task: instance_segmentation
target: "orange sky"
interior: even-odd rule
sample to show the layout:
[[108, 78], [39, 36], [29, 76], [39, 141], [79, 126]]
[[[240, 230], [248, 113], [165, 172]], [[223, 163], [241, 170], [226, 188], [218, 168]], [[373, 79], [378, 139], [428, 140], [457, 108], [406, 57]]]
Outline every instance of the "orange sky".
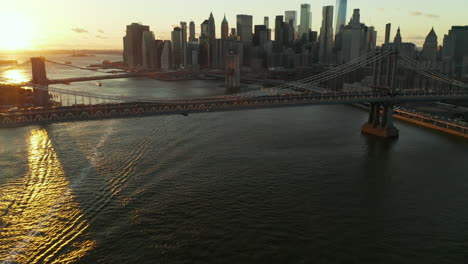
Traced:
[[[335, 5], [335, 0], [324, 0], [304, 1], [238, 0], [235, 5], [227, 7], [225, 1], [209, 0], [187, 1], [135, 0], [99, 0], [82, 0], [78, 1], [68, 0], [16, 0], [3, 3], [0, 12], [0, 50], [11, 50], [34, 49], [42, 50], [57, 49], [121, 49], [125, 26], [132, 22], [140, 22], [150, 26], [158, 38], [168, 39], [173, 26], [180, 22], [194, 20], [199, 32], [199, 24], [213, 11], [217, 25], [217, 32], [219, 36], [219, 26], [225, 12], [231, 27], [235, 27], [235, 14], [253, 14], [255, 24], [261, 24], [264, 16], [269, 16], [272, 25], [276, 15], [283, 15], [285, 10], [299, 10], [300, 4], [304, 2], [312, 4], [313, 30], [319, 31], [322, 5]], [[446, 0], [442, 6], [439, 1], [426, 1], [424, 5], [417, 1], [398, 0], [388, 1], [348, 0], [348, 20], [354, 8], [360, 8], [362, 21], [368, 25], [374, 25], [378, 32], [378, 40], [382, 41], [385, 23], [393, 23], [393, 36], [397, 26], [401, 26], [404, 41], [411, 41], [420, 46], [433, 25], [439, 37], [440, 44], [451, 26], [468, 24], [464, 8], [458, 8], [467, 5], [466, 0]]]

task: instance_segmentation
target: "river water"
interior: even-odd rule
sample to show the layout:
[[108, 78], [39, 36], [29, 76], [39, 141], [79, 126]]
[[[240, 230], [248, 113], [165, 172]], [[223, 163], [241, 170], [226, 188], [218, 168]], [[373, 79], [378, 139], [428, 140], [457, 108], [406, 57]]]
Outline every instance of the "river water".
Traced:
[[[402, 135], [398, 140], [388, 141], [360, 135], [360, 127], [368, 115], [361, 110], [346, 106], [311, 106], [235, 112], [137, 118], [54, 124], [0, 130], [0, 263], [466, 263], [468, 243], [468, 141], [423, 128], [397, 122]], [[158, 97], [212, 95], [225, 93], [220, 83], [195, 81], [183, 82], [162, 82], [140, 79], [104, 80], [102, 88], [86, 82], [62, 87], [113, 94], [145, 95]], [[79, 73], [58, 67], [48, 75], [60, 77]], [[109, 55], [90, 58], [75, 58], [74, 64], [89, 64]], [[28, 69], [2, 75], [28, 77]]]

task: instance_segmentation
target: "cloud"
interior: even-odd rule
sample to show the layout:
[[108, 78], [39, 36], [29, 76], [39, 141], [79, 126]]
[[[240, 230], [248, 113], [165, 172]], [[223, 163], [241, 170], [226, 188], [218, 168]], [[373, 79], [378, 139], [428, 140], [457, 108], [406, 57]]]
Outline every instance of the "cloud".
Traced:
[[437, 19], [441, 16], [434, 14], [426, 14], [427, 17], [433, 19]]
[[96, 35], [96, 38], [101, 39], [106, 39], [108, 38], [100, 35]]
[[98, 32], [104, 34], [105, 32], [101, 29], [99, 29]]
[[413, 16], [424, 16], [431, 19], [437, 19], [441, 16], [434, 14], [428, 14], [418, 11], [414, 11], [410, 13]]
[[384, 12], [385, 10], [385, 8], [378, 8], [377, 10], [381, 12]]
[[87, 33], [89, 32], [85, 29], [81, 28], [72, 28], [71, 30], [77, 33]]

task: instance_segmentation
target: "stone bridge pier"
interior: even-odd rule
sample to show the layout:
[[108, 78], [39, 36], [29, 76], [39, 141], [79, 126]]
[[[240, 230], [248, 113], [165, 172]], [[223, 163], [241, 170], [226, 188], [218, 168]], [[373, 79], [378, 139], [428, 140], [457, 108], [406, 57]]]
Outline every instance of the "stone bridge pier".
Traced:
[[371, 103], [370, 105], [368, 122], [365, 123], [362, 127], [362, 133], [381, 137], [386, 138], [395, 138], [399, 137], [399, 131], [394, 125], [394, 117], [393, 119], [394, 111], [394, 105], [390, 103]]
[[50, 103], [50, 98], [48, 90], [48, 82], [46, 69], [45, 64], [45, 58], [41, 57], [34, 57], [30, 58], [32, 67], [32, 82], [33, 84], [42, 86], [42, 89], [34, 88], [34, 104], [37, 106], [47, 107]]

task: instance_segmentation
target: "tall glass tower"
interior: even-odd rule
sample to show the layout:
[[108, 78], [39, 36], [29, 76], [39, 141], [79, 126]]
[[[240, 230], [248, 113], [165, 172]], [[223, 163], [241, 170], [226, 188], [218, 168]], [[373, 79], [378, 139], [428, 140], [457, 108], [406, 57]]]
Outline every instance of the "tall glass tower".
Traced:
[[301, 39], [305, 33], [308, 37], [309, 31], [311, 29], [312, 17], [311, 8], [309, 4], [301, 4], [300, 22], [299, 29], [299, 38]]
[[347, 4], [347, 0], [337, 0], [336, 5], [336, 15], [335, 19], [336, 23], [335, 30], [335, 34], [338, 34], [341, 30], [341, 26], [344, 26], [346, 23]]

